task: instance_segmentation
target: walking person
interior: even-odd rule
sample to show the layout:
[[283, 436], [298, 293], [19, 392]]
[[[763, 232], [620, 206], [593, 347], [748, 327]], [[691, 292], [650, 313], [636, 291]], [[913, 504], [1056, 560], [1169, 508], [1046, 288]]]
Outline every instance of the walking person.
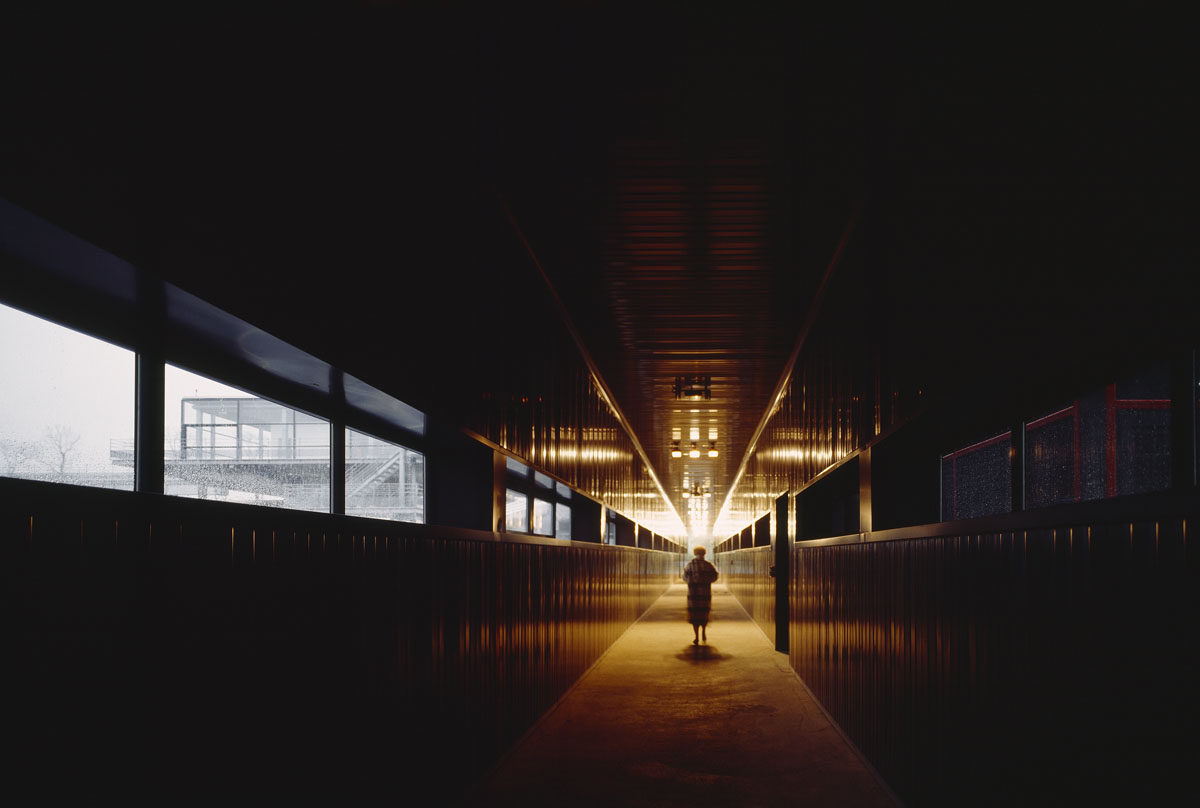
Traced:
[[682, 576], [688, 586], [687, 603], [687, 620], [692, 624], [695, 636], [693, 644], [698, 644], [702, 640], [706, 642], [706, 629], [711, 608], [711, 583], [717, 580], [719, 574], [715, 567], [705, 559], [706, 547], [698, 546], [694, 548], [694, 557], [685, 565]]

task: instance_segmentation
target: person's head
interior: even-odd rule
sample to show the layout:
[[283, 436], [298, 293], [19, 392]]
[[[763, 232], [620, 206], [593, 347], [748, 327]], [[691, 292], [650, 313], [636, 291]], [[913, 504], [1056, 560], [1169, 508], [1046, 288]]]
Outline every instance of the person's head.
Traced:
[[693, 551], [695, 556], [702, 558], [706, 555], [706, 548], [702, 546], [696, 546]]

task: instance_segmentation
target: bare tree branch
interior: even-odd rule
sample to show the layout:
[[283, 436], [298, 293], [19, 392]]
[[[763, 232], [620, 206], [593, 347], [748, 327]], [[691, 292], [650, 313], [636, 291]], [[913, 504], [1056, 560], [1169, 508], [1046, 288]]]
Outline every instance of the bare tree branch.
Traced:
[[52, 460], [49, 465], [60, 474], [65, 473], [68, 460], [81, 437], [68, 426], [57, 424], [44, 430], [43, 443], [47, 446]]

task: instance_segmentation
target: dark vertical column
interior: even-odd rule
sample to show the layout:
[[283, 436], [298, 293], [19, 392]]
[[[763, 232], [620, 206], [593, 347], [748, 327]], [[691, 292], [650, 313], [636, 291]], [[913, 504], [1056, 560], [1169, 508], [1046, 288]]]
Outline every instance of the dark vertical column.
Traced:
[[139, 284], [137, 310], [138, 326], [135, 367], [135, 446], [134, 487], [136, 491], [151, 493], [163, 493], [165, 488], [164, 473], [164, 441], [166, 425], [164, 412], [165, 382], [165, 358], [162, 348], [164, 341], [165, 296], [160, 284], [142, 280]]
[[345, 425], [337, 420], [333, 420], [331, 424], [331, 463], [330, 496], [331, 514], [346, 514], [346, 438]]
[[788, 652], [789, 646], [790, 555], [791, 533], [789, 519], [789, 508], [790, 496], [785, 492], [775, 501], [775, 526], [773, 564], [775, 588], [775, 647], [778, 652]]
[[506, 494], [506, 456], [498, 451], [493, 451], [492, 464], [492, 514], [491, 521], [492, 529], [496, 532], [504, 532], [506, 528], [506, 509], [507, 505]]
[[870, 532], [873, 528], [872, 489], [871, 464], [871, 448], [867, 447], [861, 450], [858, 457], [859, 478], [858, 483], [859, 497], [859, 507], [858, 528], [859, 532]]
[[166, 426], [164, 412], [165, 362], [158, 350], [145, 350], [149, 345], [141, 345], [136, 355], [135, 412], [135, 490], [150, 493], [164, 493], [164, 439]]

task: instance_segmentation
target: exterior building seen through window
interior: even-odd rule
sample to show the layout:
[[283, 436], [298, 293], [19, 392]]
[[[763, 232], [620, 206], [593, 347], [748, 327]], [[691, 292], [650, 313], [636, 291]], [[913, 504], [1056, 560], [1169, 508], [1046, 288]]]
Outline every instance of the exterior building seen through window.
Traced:
[[252, 395], [241, 390], [167, 364], [165, 371], [164, 491], [168, 494], [202, 499], [241, 502], [329, 513], [330, 507], [331, 441], [328, 421]]
[[528, 495], [510, 489], [506, 489], [506, 503], [505, 530], [515, 532], [529, 532]]
[[555, 527], [554, 517], [555, 503], [536, 497], [533, 501], [533, 516], [532, 533], [539, 535], [553, 536]]
[[346, 493], [346, 514], [399, 521], [423, 523], [425, 519], [424, 508], [424, 456], [417, 451], [346, 428]]
[[556, 520], [554, 530], [554, 534], [556, 538], [568, 540], [572, 538], [571, 533], [571, 528], [572, 514], [569, 506], [560, 503], [556, 505], [555, 512]]
[[548, 475], [512, 457], [506, 457], [507, 490], [505, 530], [513, 532], [524, 532], [567, 540], [571, 540], [571, 500], [573, 493], [570, 487]]

